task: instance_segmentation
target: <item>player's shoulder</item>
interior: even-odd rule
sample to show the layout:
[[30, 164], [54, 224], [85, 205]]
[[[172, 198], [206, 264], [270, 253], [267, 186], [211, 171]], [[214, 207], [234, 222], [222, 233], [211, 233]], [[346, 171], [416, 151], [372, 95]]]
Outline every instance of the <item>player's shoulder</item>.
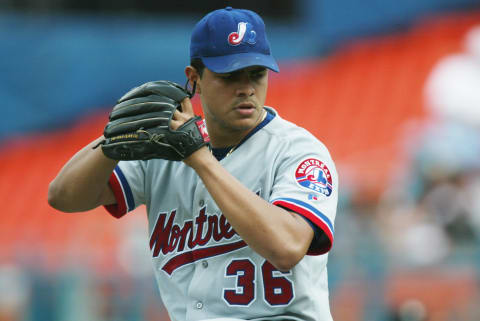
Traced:
[[265, 132], [269, 135], [274, 139], [282, 143], [294, 146], [300, 146], [304, 144], [308, 144], [309, 145], [313, 144], [319, 148], [327, 150], [326, 146], [316, 137], [310, 132], [306, 129], [292, 122], [282, 118], [279, 114], [274, 108], [267, 106], [264, 107], [269, 111], [267, 112], [273, 113], [275, 116], [269, 125], [265, 127]]
[[309, 131], [304, 128], [299, 126], [296, 124], [281, 117], [279, 113], [273, 108], [268, 106], [265, 106], [268, 112], [275, 115], [271, 123], [272, 126], [265, 126], [266, 131], [274, 135], [283, 139], [292, 139], [298, 137], [305, 137], [310, 139], [319, 140], [313, 136]]

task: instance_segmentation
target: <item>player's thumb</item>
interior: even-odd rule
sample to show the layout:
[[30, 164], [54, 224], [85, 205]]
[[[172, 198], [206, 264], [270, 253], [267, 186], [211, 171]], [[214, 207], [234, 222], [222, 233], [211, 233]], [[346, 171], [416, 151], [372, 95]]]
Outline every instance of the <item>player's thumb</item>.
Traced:
[[186, 97], [181, 103], [182, 111], [182, 113], [186, 114], [192, 117], [194, 117], [195, 116], [192, 104], [190, 98]]

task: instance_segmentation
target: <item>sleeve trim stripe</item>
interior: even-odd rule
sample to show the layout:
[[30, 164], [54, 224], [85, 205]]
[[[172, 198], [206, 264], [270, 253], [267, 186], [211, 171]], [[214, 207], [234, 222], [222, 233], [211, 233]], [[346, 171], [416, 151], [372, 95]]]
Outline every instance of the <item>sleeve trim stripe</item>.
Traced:
[[302, 201], [290, 198], [280, 198], [282, 199], [277, 199], [272, 202], [273, 203], [278, 202], [276, 201], [281, 201], [289, 203], [293, 205], [299, 206], [315, 215], [324, 221], [328, 226], [333, 236], [334, 232], [334, 228], [333, 225], [328, 217], [314, 207], [309, 204]]
[[332, 246], [334, 238], [332, 232], [329, 228], [327, 224], [326, 224], [314, 214], [305, 210], [305, 209], [298, 206], [294, 204], [281, 200], [276, 200], [272, 204], [287, 208], [309, 219], [321, 229], [327, 236], [329, 240], [329, 244], [322, 248], [317, 251], [309, 252], [308, 255], [314, 255], [323, 254], [329, 252]]
[[[333, 242], [334, 236], [334, 232], [330, 228], [327, 221], [326, 223], [322, 218], [308, 210], [296, 204], [291, 202], [284, 199], [278, 199], [273, 201], [273, 205], [279, 205], [286, 208], [290, 209], [295, 212], [304, 216], [310, 220], [315, 224], [321, 228], [329, 238], [331, 245]], [[326, 216], [322, 214], [322, 216], [326, 218]]]
[[133, 194], [127, 180], [126, 179], [123, 173], [119, 167], [117, 165], [114, 170], [114, 172], [118, 178], [124, 195], [126, 200], [127, 212], [132, 210], [135, 208], [134, 197], [133, 199]]
[[119, 218], [126, 214], [127, 210], [125, 198], [122, 187], [118, 178], [115, 172], [113, 172], [110, 177], [108, 182], [115, 196], [117, 204], [105, 205], [105, 209], [114, 217]]

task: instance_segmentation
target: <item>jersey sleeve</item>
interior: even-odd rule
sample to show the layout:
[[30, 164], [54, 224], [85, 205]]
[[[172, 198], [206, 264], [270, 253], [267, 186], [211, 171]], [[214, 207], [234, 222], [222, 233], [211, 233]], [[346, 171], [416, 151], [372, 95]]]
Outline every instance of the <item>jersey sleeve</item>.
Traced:
[[117, 203], [110, 205], [104, 205], [105, 209], [112, 215], [118, 219], [127, 213], [133, 210], [140, 205], [145, 203], [145, 171], [144, 164], [140, 161], [120, 161], [110, 176], [108, 184], [109, 184], [115, 196]]
[[324, 145], [312, 138], [304, 138], [298, 142], [290, 143], [284, 155], [280, 157], [272, 191], [269, 201], [273, 204], [302, 215], [314, 228], [315, 236], [307, 254], [312, 255], [324, 254], [329, 251], [332, 246], [334, 237], [334, 221], [336, 214], [338, 195], [338, 179], [336, 169], [328, 151]]

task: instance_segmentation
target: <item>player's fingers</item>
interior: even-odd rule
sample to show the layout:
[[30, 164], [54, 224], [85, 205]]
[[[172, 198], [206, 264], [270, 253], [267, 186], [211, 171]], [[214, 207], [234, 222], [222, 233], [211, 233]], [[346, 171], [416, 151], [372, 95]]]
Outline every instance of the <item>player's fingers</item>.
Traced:
[[192, 118], [189, 115], [179, 111], [180, 110], [175, 110], [172, 118], [173, 120], [186, 122], [189, 118]]
[[170, 123], [170, 128], [173, 130], [177, 130], [181, 125], [185, 123], [184, 121], [176, 120], [172, 119]]
[[179, 127], [189, 120], [195, 116], [194, 114], [193, 107], [189, 98], [185, 98], [181, 103], [182, 107], [182, 111], [178, 110], [178, 109], [174, 111], [171, 122], [170, 128], [174, 130], [178, 129]]
[[196, 116], [194, 114], [194, 112], [193, 107], [190, 99], [187, 96], [181, 103], [182, 108], [182, 112], [190, 116], [189, 118]]
[[175, 110], [173, 114], [170, 126], [171, 129], [175, 130], [179, 127], [185, 123], [193, 117], [186, 113]]

